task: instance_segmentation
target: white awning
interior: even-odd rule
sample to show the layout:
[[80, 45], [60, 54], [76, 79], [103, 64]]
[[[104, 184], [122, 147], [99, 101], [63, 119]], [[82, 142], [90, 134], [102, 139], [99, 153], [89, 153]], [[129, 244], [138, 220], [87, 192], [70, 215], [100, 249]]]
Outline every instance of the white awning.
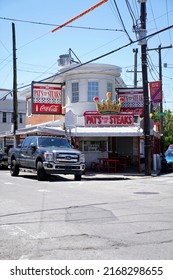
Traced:
[[72, 136], [83, 137], [99, 137], [97, 136], [104, 137], [129, 137], [142, 136], [143, 134], [143, 129], [142, 129], [138, 126], [132, 126], [128, 127], [80, 127], [72, 128], [71, 130], [71, 134]]
[[30, 134], [37, 133], [45, 133], [54, 135], [65, 136], [65, 131], [63, 130], [59, 127], [49, 127], [38, 125], [39, 126], [34, 126], [21, 129], [19, 129], [16, 131], [16, 135]]

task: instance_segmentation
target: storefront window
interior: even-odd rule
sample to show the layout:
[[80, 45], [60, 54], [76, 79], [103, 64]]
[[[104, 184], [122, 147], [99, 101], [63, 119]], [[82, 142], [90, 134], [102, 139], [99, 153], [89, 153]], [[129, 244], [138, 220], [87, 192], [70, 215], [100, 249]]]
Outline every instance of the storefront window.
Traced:
[[107, 141], [84, 141], [83, 146], [84, 151], [100, 151], [102, 152], [107, 151]]

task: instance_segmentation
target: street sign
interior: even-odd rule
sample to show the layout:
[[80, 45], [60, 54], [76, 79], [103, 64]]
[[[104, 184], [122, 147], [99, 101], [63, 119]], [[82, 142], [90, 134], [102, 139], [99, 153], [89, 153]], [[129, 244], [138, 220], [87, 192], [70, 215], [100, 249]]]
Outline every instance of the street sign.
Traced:
[[158, 112], [157, 111], [156, 116], [165, 116], [167, 114], [164, 112]]

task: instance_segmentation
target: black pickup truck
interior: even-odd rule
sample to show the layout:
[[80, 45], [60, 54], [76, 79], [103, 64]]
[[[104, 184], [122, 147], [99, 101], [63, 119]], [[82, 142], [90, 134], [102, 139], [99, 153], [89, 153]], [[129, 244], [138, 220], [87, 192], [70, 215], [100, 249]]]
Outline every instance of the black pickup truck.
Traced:
[[22, 145], [20, 145], [16, 148], [11, 148], [9, 152], [8, 162], [10, 166], [10, 170], [11, 176], [18, 176], [20, 170], [33, 171], [37, 173], [37, 179], [40, 181], [44, 180], [47, 174], [73, 174], [76, 181], [80, 181], [83, 173], [85, 169], [85, 159], [84, 154], [77, 150], [74, 150], [69, 142], [66, 138], [45, 136], [29, 136], [23, 141]]

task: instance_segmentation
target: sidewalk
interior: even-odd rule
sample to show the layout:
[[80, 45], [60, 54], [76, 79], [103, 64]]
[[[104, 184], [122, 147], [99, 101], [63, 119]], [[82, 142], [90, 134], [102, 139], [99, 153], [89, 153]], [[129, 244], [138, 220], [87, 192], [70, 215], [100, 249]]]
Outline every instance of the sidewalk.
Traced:
[[91, 180], [124, 180], [139, 179], [143, 178], [155, 177], [159, 175], [160, 171], [160, 169], [157, 173], [157, 171], [153, 171], [152, 170], [151, 175], [147, 176], [144, 172], [139, 173], [134, 171], [128, 171], [125, 173], [112, 173], [100, 172], [96, 172], [88, 170], [87, 170], [85, 174], [83, 176], [82, 174], [82, 179]]

